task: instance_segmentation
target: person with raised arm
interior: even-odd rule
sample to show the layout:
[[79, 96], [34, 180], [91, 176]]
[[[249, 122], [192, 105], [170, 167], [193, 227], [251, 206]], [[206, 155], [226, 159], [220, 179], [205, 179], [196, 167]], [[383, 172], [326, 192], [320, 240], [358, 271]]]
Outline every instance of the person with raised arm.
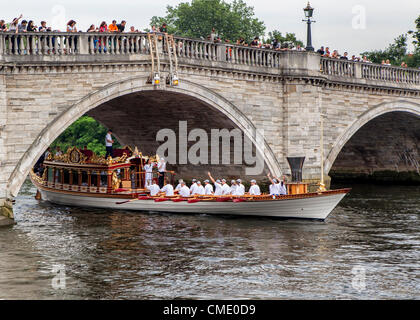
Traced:
[[215, 180], [212, 176], [210, 172], [208, 172], [208, 176], [215, 186], [215, 190], [214, 195], [217, 196], [221, 196], [223, 194], [223, 190], [221, 182], [218, 178], [218, 180]]
[[270, 195], [277, 196], [281, 195], [280, 194], [280, 189], [281, 187], [279, 182], [276, 178], [272, 178], [269, 172], [267, 175], [267, 176], [271, 183], [271, 184], [269, 187]]

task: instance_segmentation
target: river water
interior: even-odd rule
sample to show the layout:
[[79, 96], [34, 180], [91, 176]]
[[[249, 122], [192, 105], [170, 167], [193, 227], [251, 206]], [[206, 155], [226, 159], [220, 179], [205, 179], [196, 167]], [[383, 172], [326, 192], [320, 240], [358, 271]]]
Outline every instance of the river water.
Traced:
[[366, 185], [353, 186], [353, 190], [333, 212], [326, 222], [251, 218], [218, 217], [203, 215], [182, 215], [154, 214], [57, 206], [34, 200], [35, 189], [30, 182], [26, 182], [17, 198], [15, 208], [16, 226], [0, 229], [0, 299], [257, 299], [420, 299], [420, 187], [386, 187]]

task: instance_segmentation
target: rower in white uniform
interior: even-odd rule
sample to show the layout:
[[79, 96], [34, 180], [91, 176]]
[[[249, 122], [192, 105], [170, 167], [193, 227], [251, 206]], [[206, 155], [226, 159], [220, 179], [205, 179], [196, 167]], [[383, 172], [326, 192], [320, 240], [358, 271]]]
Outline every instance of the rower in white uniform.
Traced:
[[159, 187], [156, 183], [156, 181], [153, 181], [152, 184], [153, 185], [147, 186], [147, 188], [150, 192], [150, 196], [155, 196], [160, 192], [160, 188]]
[[181, 187], [179, 191], [179, 195], [182, 197], [190, 197], [190, 190], [186, 185], [184, 181], [183, 181], [179, 184], [181, 184]]
[[231, 193], [232, 195], [236, 195], [236, 190], [238, 186], [236, 181], [235, 180], [231, 180]]
[[215, 189], [214, 194], [216, 196], [221, 196], [223, 193], [222, 185], [220, 180], [215, 180], [212, 176], [210, 172], [208, 172], [208, 175], [210, 179], [213, 183], [215, 185]]
[[214, 191], [213, 193], [213, 186], [211, 185], [209, 180], [205, 180], [204, 182], [205, 184], [205, 188], [204, 186], [205, 191], [205, 195], [213, 195]]
[[259, 186], [257, 184], [256, 180], [251, 180], [251, 186], [249, 190], [249, 194], [252, 195], [261, 195], [261, 192]]
[[231, 188], [227, 183], [226, 179], [222, 179], [221, 181], [222, 187], [222, 195], [230, 195], [231, 193]]
[[191, 195], [194, 195], [197, 187], [197, 181], [196, 179], [192, 179], [192, 186], [191, 184], [190, 189]]
[[166, 196], [174, 196], [174, 189], [172, 185], [168, 182], [168, 181], [166, 177], [164, 182], [165, 184], [164, 186], [160, 191], [165, 193]]
[[241, 179], [237, 179], [237, 185], [235, 195], [241, 196], [245, 195], [245, 187], [242, 183], [242, 180]]
[[200, 181], [197, 181], [196, 184], [196, 186], [194, 190], [194, 194], [193, 192], [192, 195], [205, 195], [205, 190]]
[[179, 179], [178, 181], [178, 185], [176, 186], [175, 191], [178, 191], [179, 192], [182, 186], [181, 183], [184, 182], [183, 179]]

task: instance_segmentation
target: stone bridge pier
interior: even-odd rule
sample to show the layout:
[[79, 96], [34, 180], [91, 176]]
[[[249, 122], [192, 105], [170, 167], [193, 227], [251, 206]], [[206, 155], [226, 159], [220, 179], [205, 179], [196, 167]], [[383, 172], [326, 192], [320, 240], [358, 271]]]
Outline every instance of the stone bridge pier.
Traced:
[[[20, 42], [11, 47], [11, 41], [19, 41], [12, 34], [2, 33], [0, 37], [0, 208], [2, 216], [12, 217], [11, 202], [18, 193], [31, 168], [48, 147], [66, 128], [83, 115], [90, 115], [113, 131], [122, 144], [136, 145], [145, 153], [153, 153], [159, 146], [155, 135], [163, 128], [171, 129], [179, 135], [188, 135], [196, 128], [209, 135], [212, 129], [237, 129], [254, 143], [254, 152], [264, 160], [264, 170], [257, 176], [261, 181], [269, 170], [276, 175], [291, 174], [285, 157], [305, 156], [303, 179], [310, 182], [319, 182], [322, 158], [325, 176], [332, 170], [379, 170], [393, 168], [415, 170], [420, 158], [420, 70], [323, 58], [313, 52], [275, 51], [175, 37], [175, 53], [170, 55], [163, 46], [159, 61], [152, 62], [147, 34], [133, 33], [123, 35], [87, 33], [49, 33], [40, 38], [35, 34], [25, 33], [20, 36]], [[181, 164], [179, 160], [169, 165], [185, 178], [195, 177], [203, 179], [209, 169], [217, 176], [252, 178], [245, 176], [246, 163], [213, 165], [200, 163]], [[149, 82], [152, 71], [159, 73], [162, 80], [158, 86]], [[179, 86], [174, 86], [164, 81], [175, 72], [179, 78]], [[179, 132], [179, 121], [188, 123], [188, 133]], [[230, 139], [230, 159], [232, 163], [235, 145]], [[324, 124], [323, 145], [321, 149], [321, 116]], [[254, 133], [263, 129], [263, 139], [258, 139]], [[103, 43], [107, 50], [100, 50], [96, 43]], [[63, 41], [70, 36], [78, 41]], [[190, 139], [187, 146], [192, 146], [196, 140]]]

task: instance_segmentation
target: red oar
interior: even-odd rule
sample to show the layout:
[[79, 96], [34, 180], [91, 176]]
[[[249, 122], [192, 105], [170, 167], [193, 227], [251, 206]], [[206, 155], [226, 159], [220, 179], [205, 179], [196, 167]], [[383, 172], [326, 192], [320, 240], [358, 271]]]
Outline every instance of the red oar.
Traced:
[[238, 203], [242, 202], [246, 202], [247, 200], [248, 199], [241, 198], [237, 198], [233, 200], [233, 202]]
[[181, 198], [176, 198], [171, 200], [173, 201], [171, 202], [179, 202], [186, 201], [189, 199]]
[[137, 199], [133, 199], [121, 202], [116, 202], [117, 205], [119, 205], [135, 201], [136, 201], [140, 200], [136, 198]]
[[140, 197], [133, 199], [121, 202], [116, 202], [117, 205], [123, 204], [135, 201], [142, 200], [148, 200], [152, 199], [151, 197], [147, 196], [140, 196]]

